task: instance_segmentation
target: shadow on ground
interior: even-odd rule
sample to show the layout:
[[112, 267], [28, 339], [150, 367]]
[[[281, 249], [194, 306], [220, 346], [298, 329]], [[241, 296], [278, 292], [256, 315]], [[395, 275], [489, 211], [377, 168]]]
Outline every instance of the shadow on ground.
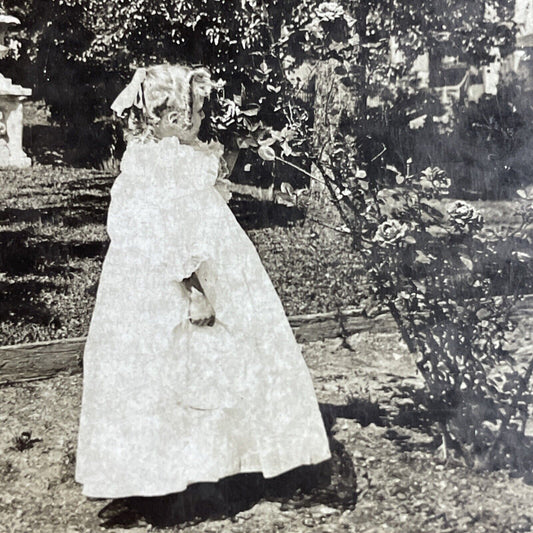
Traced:
[[107, 528], [132, 526], [140, 520], [144, 520], [157, 527], [165, 527], [179, 525], [190, 525], [210, 519], [219, 519], [233, 516], [249, 509], [261, 501], [279, 502], [282, 510], [298, 509], [320, 505], [339, 510], [353, 510], [358, 502], [357, 478], [353, 462], [344, 445], [332, 436], [331, 429], [335, 421], [334, 417], [326, 415], [324, 419], [332, 456], [330, 460], [317, 465], [302, 466], [274, 478], [266, 479], [259, 473], [241, 474], [223, 479], [216, 483], [199, 483], [189, 486], [184, 492], [158, 497], [134, 497], [113, 500], [102, 508], [98, 515], [102, 521], [101, 526]]
[[[27, 176], [20, 188], [13, 188], [18, 203], [11, 201], [0, 209], [0, 273], [3, 277], [0, 293], [0, 320], [16, 324], [20, 322], [53, 328], [59, 324], [58, 312], [44, 295], [48, 293], [66, 293], [65, 277], [77, 276], [78, 281], [86, 278], [86, 268], [97, 275], [109, 244], [104, 231], [110, 200], [110, 191], [115, 177], [108, 173], [88, 171], [73, 172], [67, 168], [59, 168], [57, 180], [50, 169], [37, 167], [32, 171], [36, 177]], [[243, 195], [235, 195], [229, 206], [245, 228], [250, 229], [292, 224], [303, 216], [300, 211], [270, 202], [265, 202]], [[42, 136], [42, 146], [35, 144], [35, 149], [47, 150], [46, 142], [54, 143], [54, 130], [42, 130], [35, 126], [34, 134]], [[97, 285], [92, 284], [84, 290], [87, 296], [94, 297]], [[79, 259], [86, 260], [81, 267]]]
[[305, 213], [302, 209], [295, 207], [290, 207], [269, 201], [263, 201], [244, 195], [234, 193], [229, 204], [230, 208], [241, 225], [246, 230], [251, 230], [277, 226], [287, 227], [305, 219]]
[[103, 257], [107, 248], [107, 241], [93, 241], [89, 242], [79, 241], [62, 241], [51, 238], [44, 238], [27, 229], [0, 232], [0, 271], [12, 275], [36, 274], [47, 275], [55, 274], [62, 270], [71, 269], [68, 265], [69, 258], [86, 258]]
[[[403, 451], [426, 450], [436, 450], [441, 442], [441, 437], [436, 428], [438, 423], [444, 421], [449, 413], [442, 410], [436, 405], [430, 409], [423, 407], [422, 403], [428, 401], [424, 397], [424, 389], [409, 386], [399, 386], [392, 404], [389, 400], [383, 404], [386, 408], [380, 406], [379, 402], [355, 398], [351, 399], [349, 403], [340, 405], [330, 404], [321, 404], [321, 408], [324, 419], [329, 426], [333, 426], [338, 418], [353, 420], [359, 423], [363, 428], [371, 424], [386, 429], [384, 437], [393, 442]], [[431, 437], [431, 441], [414, 442], [409, 435], [410, 429]]]
[[39, 300], [39, 296], [42, 290], [53, 288], [54, 284], [46, 281], [28, 280], [30, 281], [0, 282], [0, 323], [9, 320], [15, 322], [24, 320], [25, 321], [45, 325], [53, 325], [58, 320], [46, 304]]
[[113, 500], [101, 509], [98, 515], [104, 528], [129, 527], [143, 520], [157, 527], [166, 527], [180, 525], [190, 525], [208, 520], [231, 517], [249, 509], [261, 501], [271, 501], [281, 503], [281, 510], [297, 509], [321, 504], [342, 511], [355, 508], [357, 501], [357, 487], [355, 470], [351, 459], [341, 443], [331, 438], [330, 443], [333, 459], [319, 465], [300, 467], [275, 478], [266, 479], [260, 474], [241, 474], [226, 478], [216, 483], [198, 483], [190, 486], [184, 492], [157, 497], [136, 497]]
[[[95, 175], [94, 178], [77, 180], [65, 184], [65, 189], [70, 193], [64, 201], [64, 205], [47, 206], [40, 208], [28, 208], [24, 209], [9, 207], [0, 210], [0, 224], [23, 224], [27, 226], [22, 229], [0, 231], [0, 271], [13, 276], [21, 276], [29, 274], [52, 275], [66, 269], [69, 258], [103, 258], [108, 246], [108, 241], [66, 240], [59, 235], [45, 236], [39, 235], [40, 227], [44, 224], [80, 228], [88, 224], [105, 225], [110, 198], [109, 193], [113, 178], [107, 175], [99, 176]], [[277, 225], [287, 225], [304, 217], [300, 210], [268, 202], [262, 202], [245, 196], [232, 200], [231, 208], [245, 229], [253, 229]]]

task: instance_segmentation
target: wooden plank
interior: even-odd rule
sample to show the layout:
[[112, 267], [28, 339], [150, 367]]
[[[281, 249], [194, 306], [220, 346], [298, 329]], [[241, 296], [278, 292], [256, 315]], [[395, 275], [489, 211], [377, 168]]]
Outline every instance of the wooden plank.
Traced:
[[71, 338], [61, 340], [0, 347], [0, 384], [52, 377], [58, 372], [66, 370], [75, 372], [80, 371], [85, 338]]
[[[0, 385], [10, 383], [51, 377], [60, 371], [81, 372], [85, 337], [60, 340], [0, 347]], [[341, 312], [342, 327], [337, 312], [322, 313], [309, 315], [300, 315], [289, 317], [289, 321], [299, 342], [309, 342], [339, 336], [343, 331], [350, 334], [371, 329], [377, 331], [391, 330], [394, 325], [392, 318], [387, 315], [383, 315], [378, 319], [369, 319], [362, 316], [361, 310], [354, 308], [349, 308]]]
[[[60, 371], [81, 372], [85, 337], [0, 347], [0, 385], [5, 384], [51, 377]], [[382, 313], [372, 318], [364, 317], [362, 309], [353, 307], [334, 312], [290, 316], [289, 321], [299, 342], [309, 342], [367, 331], [380, 332], [394, 332], [396, 327], [393, 318], [387, 313]], [[529, 295], [517, 304], [513, 317], [517, 319], [533, 318], [533, 295]]]
[[296, 324], [289, 318], [290, 322], [293, 327], [295, 336], [298, 342], [311, 342], [324, 339], [339, 337], [343, 335], [352, 335], [356, 333], [367, 331], [380, 332], [393, 332], [396, 326], [392, 317], [388, 314], [381, 314], [371, 319], [361, 315], [341, 316], [335, 314], [326, 318], [319, 317], [306, 321], [298, 320]]

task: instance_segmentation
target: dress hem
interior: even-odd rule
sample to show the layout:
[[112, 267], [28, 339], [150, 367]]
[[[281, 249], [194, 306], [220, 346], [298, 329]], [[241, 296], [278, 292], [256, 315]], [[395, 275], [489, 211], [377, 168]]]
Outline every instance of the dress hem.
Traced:
[[197, 483], [216, 483], [228, 477], [244, 474], [255, 473], [263, 475], [265, 479], [271, 479], [282, 475], [295, 469], [300, 467], [318, 465], [331, 459], [331, 452], [325, 458], [315, 459], [310, 459], [305, 462], [299, 462], [291, 466], [283, 467], [280, 471], [276, 471], [276, 473], [267, 475], [259, 469], [245, 469], [234, 472], [224, 474], [217, 478], [201, 479], [189, 482], [176, 488], [169, 489], [165, 489], [161, 491], [128, 490], [124, 491], [94, 491], [87, 488], [87, 484], [77, 479], [75, 481], [83, 486], [81, 494], [89, 498], [108, 499], [112, 499], [134, 497], [155, 497], [178, 493], [185, 491], [188, 487]]

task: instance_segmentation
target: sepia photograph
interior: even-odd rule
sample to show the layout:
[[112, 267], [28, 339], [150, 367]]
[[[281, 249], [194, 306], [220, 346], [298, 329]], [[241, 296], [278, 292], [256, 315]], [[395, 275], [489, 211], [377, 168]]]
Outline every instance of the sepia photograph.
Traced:
[[307, 533], [533, 533], [533, 0], [0, 0], [0, 533]]

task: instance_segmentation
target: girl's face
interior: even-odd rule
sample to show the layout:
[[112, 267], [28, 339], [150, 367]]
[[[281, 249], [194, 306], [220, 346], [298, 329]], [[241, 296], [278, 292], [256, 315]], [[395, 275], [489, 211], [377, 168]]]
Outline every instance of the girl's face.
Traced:
[[196, 141], [200, 129], [201, 123], [205, 115], [202, 109], [203, 105], [203, 101], [201, 102], [195, 102], [193, 106], [191, 123], [192, 122], [191, 128], [185, 130], [182, 124], [181, 115], [178, 111], [172, 110], [167, 110], [161, 118], [155, 129], [155, 133], [157, 137], [162, 138], [172, 136], [178, 137], [181, 142], [186, 143]]

